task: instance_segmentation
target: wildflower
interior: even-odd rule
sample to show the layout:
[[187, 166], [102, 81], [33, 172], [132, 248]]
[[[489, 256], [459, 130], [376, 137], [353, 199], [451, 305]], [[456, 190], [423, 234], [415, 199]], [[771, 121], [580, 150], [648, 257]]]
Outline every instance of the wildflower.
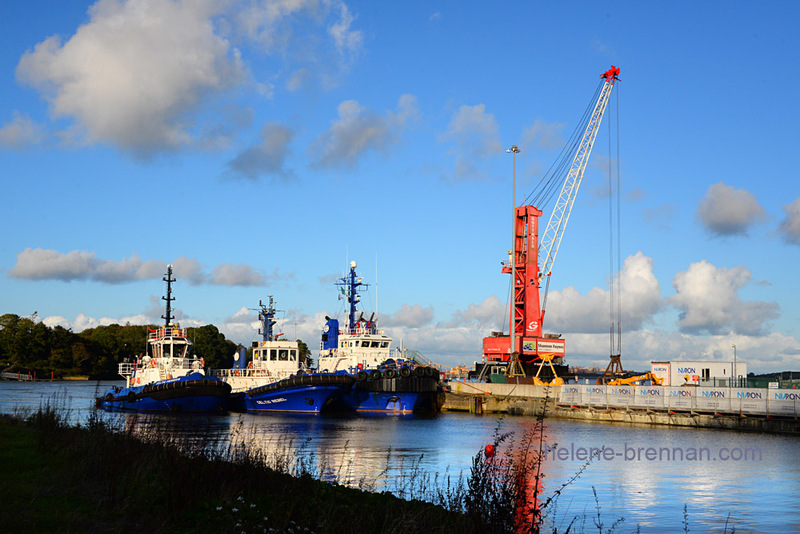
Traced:
[[256, 504], [255, 503], [251, 503], [250, 506], [250, 508], [255, 508], [256, 506]]
[[231, 511], [235, 513], [239, 511], [238, 508], [232, 508], [232, 510]]
[[221, 506], [217, 506], [216, 509], [218, 511], [220, 511], [224, 508]]

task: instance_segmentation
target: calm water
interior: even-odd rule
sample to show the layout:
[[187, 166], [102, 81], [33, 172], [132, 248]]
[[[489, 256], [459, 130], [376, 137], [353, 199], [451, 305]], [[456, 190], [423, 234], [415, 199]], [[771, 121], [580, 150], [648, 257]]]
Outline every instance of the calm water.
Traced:
[[[591, 463], [560, 497], [555, 515], [564, 528], [576, 514], [580, 531], [595, 531], [596, 505], [592, 490], [596, 489], [606, 530], [616, 519], [625, 518], [615, 532], [659, 532], [684, 530], [684, 504], [688, 511], [689, 529], [694, 532], [723, 531], [727, 519], [729, 532], [800, 532], [800, 439], [793, 437], [709, 430], [640, 427], [547, 420], [544, 437], [549, 449], [544, 466], [546, 496], [577, 474], [591, 448], [602, 449], [602, 458]], [[409, 479], [409, 473], [427, 473], [426, 485], [435, 484], [435, 477], [467, 475], [475, 453], [492, 440], [495, 431], [513, 432], [517, 440], [535, 425], [533, 418], [481, 416], [448, 413], [429, 418], [407, 417], [331, 417], [284, 415], [146, 416], [102, 413], [105, 419], [135, 432], [157, 429], [188, 442], [216, 443], [222, 449], [232, 444], [258, 448], [265, 456], [281, 461], [293, 461], [298, 457], [324, 478], [335, 479], [368, 488], [401, 492], [423, 478]], [[33, 383], [0, 382], [0, 412], [9, 413], [23, 409], [36, 410], [44, 402], [67, 408], [72, 422], [83, 422], [94, 409], [94, 396], [112, 383]]]

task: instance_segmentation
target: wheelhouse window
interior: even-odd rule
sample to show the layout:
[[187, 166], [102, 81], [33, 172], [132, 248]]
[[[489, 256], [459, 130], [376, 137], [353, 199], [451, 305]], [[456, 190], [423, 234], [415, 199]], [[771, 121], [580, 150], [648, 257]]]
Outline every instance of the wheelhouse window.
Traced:
[[270, 361], [277, 361], [277, 350], [275, 349], [271, 349], [270, 352]]
[[290, 360], [290, 361], [295, 362], [297, 361], [297, 351], [295, 350], [290, 350], [289, 356]]
[[286, 349], [279, 349], [279, 361], [288, 361], [288, 355], [289, 351]]

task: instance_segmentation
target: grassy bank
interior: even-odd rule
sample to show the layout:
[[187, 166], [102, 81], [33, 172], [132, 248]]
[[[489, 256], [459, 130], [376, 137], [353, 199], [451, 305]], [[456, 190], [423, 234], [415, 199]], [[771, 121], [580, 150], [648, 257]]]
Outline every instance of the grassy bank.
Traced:
[[72, 428], [60, 423], [56, 414], [44, 410], [25, 419], [0, 417], [0, 496], [0, 525], [8, 532], [343, 532], [477, 532], [468, 517], [428, 503], [402, 500], [391, 495], [365, 492], [315, 480], [310, 476], [295, 477], [260, 465], [257, 459], [244, 455], [233, 461], [212, 455], [183, 451], [155, 442], [145, 442], [125, 434], [112, 432], [97, 422], [78, 428]]

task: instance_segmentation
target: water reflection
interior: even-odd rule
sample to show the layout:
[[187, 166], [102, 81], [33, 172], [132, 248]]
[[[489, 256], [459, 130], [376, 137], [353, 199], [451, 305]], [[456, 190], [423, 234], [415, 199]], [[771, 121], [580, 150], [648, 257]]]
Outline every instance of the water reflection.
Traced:
[[[738, 531], [774, 532], [800, 529], [800, 461], [800, 442], [796, 437], [708, 430], [644, 427], [548, 420], [544, 434], [545, 444], [552, 449], [596, 448], [614, 452], [614, 457], [593, 461], [581, 472], [586, 462], [575, 457], [559, 458], [549, 454], [543, 464], [545, 497], [567, 484], [559, 500], [557, 514], [565, 526], [574, 515], [585, 516], [589, 526], [599, 504], [604, 523], [609, 527], [617, 518], [625, 518], [624, 531], [634, 531], [637, 525], [660, 530], [683, 531], [683, 508], [687, 505], [690, 530], [721, 530], [726, 521]], [[266, 459], [297, 464], [322, 478], [374, 489], [408, 493], [422, 477], [435, 478], [468, 476], [473, 457], [500, 432], [513, 431], [517, 441], [536, 424], [532, 418], [479, 416], [451, 413], [428, 418], [408, 417], [328, 417], [297, 415], [168, 415], [100, 414], [110, 424], [136, 434], [160, 436], [184, 447], [220, 451], [256, 451]], [[94, 410], [94, 396], [112, 383], [0, 383], [0, 412], [11, 413], [20, 407], [35, 411], [41, 404], [55, 398], [56, 406], [65, 406], [72, 423], [83, 423]], [[626, 447], [690, 451], [706, 448], [715, 456], [701, 461], [676, 458], [625, 458]], [[716, 457], [722, 449], [758, 449], [762, 456], [746, 461], [723, 461]]]

